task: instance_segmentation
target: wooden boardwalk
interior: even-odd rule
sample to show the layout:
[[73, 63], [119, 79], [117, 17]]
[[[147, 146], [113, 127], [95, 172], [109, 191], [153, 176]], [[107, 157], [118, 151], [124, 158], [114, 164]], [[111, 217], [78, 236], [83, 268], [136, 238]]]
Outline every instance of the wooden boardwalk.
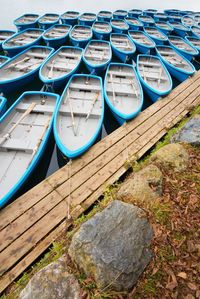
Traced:
[[106, 186], [116, 181], [126, 170], [125, 163], [128, 159], [137, 160], [147, 151], [173, 126], [185, 116], [192, 107], [200, 104], [200, 70], [191, 78], [181, 84], [166, 97], [157, 102], [141, 113], [137, 118], [118, 129], [98, 143], [93, 146], [89, 151], [80, 158], [73, 161], [71, 165], [67, 165], [61, 169], [19, 198], [0, 212], [0, 293], [4, 291], [9, 284], [13, 281], [36, 259], [44, 252], [63, 229], [70, 225], [70, 221], [66, 220], [67, 210], [67, 203], [70, 196], [71, 202], [71, 217], [76, 218], [98, 199], [105, 189]]

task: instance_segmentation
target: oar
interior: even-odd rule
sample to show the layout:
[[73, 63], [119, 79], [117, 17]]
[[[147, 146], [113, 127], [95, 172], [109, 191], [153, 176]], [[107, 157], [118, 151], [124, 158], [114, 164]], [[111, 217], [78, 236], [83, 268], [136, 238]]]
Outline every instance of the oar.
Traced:
[[158, 88], [160, 85], [162, 72], [162, 68], [160, 68], [160, 71], [158, 81]]
[[4, 68], [7, 69], [14, 67], [19, 64], [23, 62], [25, 62], [29, 60], [30, 60], [31, 57], [25, 57], [25, 58], [12, 64], [7, 66], [7, 67]]
[[87, 121], [87, 119], [88, 119], [90, 115], [97, 100], [99, 96], [99, 92], [97, 93], [96, 94], [96, 95], [92, 103], [92, 105], [86, 117], [85, 121]]
[[70, 110], [72, 125], [72, 127], [73, 131], [75, 137], [76, 135], [75, 124], [75, 120], [72, 106], [71, 99], [69, 95], [69, 90], [67, 90], [67, 97], [69, 101]]
[[28, 65], [26, 65], [19, 69], [21, 70], [25, 70], [30, 67], [34, 66], [41, 63], [41, 61], [37, 61], [39, 62], [32, 63]]
[[142, 68], [143, 76], [145, 80], [146, 81], [147, 81], [145, 72], [144, 65], [142, 63]]
[[111, 84], [112, 88], [113, 98], [114, 103], [116, 103], [115, 90], [114, 92], [113, 82], [113, 78], [112, 73], [110, 74], [111, 78]]
[[14, 130], [27, 115], [31, 113], [31, 112], [34, 108], [36, 105], [35, 101], [34, 103], [33, 101], [29, 106], [29, 107], [22, 115], [16, 123], [12, 126], [8, 132], [2, 139], [0, 143], [0, 147], [10, 136], [10, 135]]
[[55, 60], [53, 60], [52, 63], [51, 67], [48, 74], [48, 78], [51, 79], [53, 76], [53, 69], [55, 64]]

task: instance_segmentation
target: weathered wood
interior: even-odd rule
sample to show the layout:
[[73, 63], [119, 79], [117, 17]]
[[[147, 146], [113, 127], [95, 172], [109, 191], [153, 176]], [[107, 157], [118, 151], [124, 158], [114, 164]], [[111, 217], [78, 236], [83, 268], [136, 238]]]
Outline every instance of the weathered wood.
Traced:
[[[151, 106], [143, 112], [134, 120], [121, 127], [94, 146], [84, 155], [81, 158], [74, 160], [71, 166], [67, 165], [25, 194], [0, 212], [0, 256], [0, 271], [3, 276], [0, 280], [0, 293], [35, 260], [52, 242], [66, 226], [67, 205], [69, 197], [69, 182], [71, 191], [70, 196], [72, 200], [71, 211], [72, 218], [76, 218], [83, 212], [101, 196], [106, 186], [116, 181], [126, 170], [124, 164], [128, 159], [132, 160], [140, 158], [147, 151], [166, 133], [167, 129], [174, 125], [186, 114], [191, 106], [200, 104], [199, 88], [200, 84], [200, 72], [197, 72], [194, 76], [178, 86], [170, 95]], [[71, 180], [68, 179], [71, 172]], [[67, 221], [67, 226], [71, 224]]]

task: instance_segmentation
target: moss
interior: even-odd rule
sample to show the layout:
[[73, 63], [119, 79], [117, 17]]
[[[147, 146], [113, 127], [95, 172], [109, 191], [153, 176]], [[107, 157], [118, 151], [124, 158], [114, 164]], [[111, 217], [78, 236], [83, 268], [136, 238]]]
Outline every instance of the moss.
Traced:
[[168, 203], [164, 203], [157, 201], [149, 207], [154, 216], [156, 222], [162, 225], [168, 225], [170, 224], [170, 220], [171, 212], [170, 205]]
[[165, 263], [166, 261], [168, 262], [172, 262], [176, 260], [176, 256], [174, 255], [172, 247], [170, 245], [166, 245], [166, 244], [161, 247], [160, 248], [158, 252], [158, 258], [160, 261]]

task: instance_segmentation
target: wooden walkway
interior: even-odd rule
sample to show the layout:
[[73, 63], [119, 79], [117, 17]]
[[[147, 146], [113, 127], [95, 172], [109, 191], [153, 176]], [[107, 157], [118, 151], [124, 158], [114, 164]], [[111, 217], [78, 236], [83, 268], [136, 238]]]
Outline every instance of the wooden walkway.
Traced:
[[67, 209], [67, 203], [71, 193], [71, 214], [73, 218], [77, 217], [96, 201], [103, 192], [106, 186], [116, 181], [126, 170], [125, 163], [129, 157], [131, 160], [138, 159], [147, 151], [166, 133], [169, 128], [173, 126], [185, 116], [192, 107], [200, 104], [200, 70], [191, 78], [181, 84], [172, 91], [170, 95], [154, 104], [140, 114], [136, 119], [121, 127], [95, 145], [85, 154], [80, 158], [72, 162], [71, 166], [67, 165], [61, 169], [19, 198], [0, 212], [0, 293], [4, 291], [9, 284], [13, 281], [37, 258], [45, 251], [62, 230], [66, 228], [70, 223], [66, 221]]

